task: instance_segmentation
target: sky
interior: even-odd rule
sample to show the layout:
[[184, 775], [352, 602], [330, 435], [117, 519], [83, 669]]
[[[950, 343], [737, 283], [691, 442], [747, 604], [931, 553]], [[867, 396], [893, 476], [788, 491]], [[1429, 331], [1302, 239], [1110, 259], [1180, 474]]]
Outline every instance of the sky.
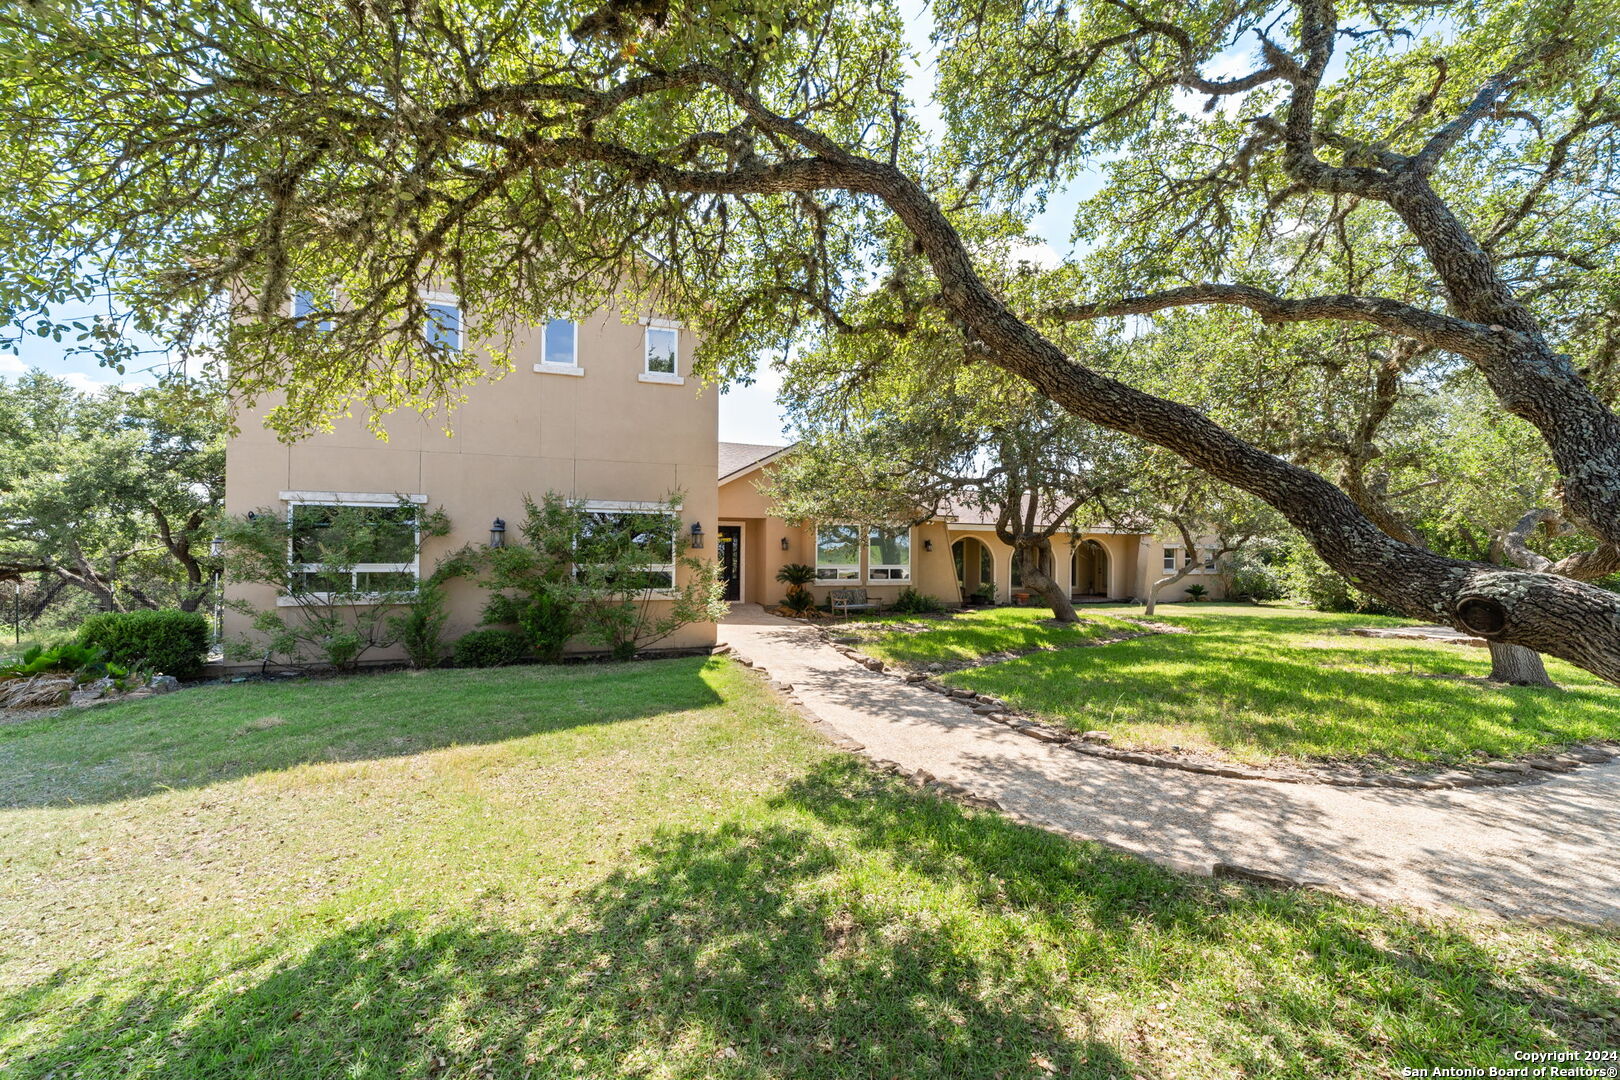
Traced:
[[[781, 375], [762, 361], [751, 385], [725, 388], [720, 399], [720, 439], [727, 441], [773, 444], [789, 441], [776, 397], [781, 385]], [[127, 385], [151, 382], [153, 372], [132, 370], [123, 375], [98, 366], [91, 358], [65, 356], [66, 346], [30, 335], [22, 344], [20, 354], [0, 353], [0, 377], [11, 378], [37, 366], [87, 392], [118, 383]], [[913, 90], [919, 122], [932, 134], [942, 131], [940, 111], [929, 95], [933, 82], [933, 51], [928, 38], [932, 24], [923, 0], [900, 0], [900, 8], [907, 22], [907, 38], [917, 57]], [[1030, 221], [1030, 231], [1050, 249], [1037, 253], [1037, 260], [1054, 262], [1071, 250], [1072, 227], [1078, 202], [1096, 188], [1096, 178], [1083, 178], [1078, 184], [1051, 197], [1043, 212]], [[153, 361], [167, 368], [168, 359], [154, 356]], [[76, 315], [63, 309], [56, 314], [71, 318]]]

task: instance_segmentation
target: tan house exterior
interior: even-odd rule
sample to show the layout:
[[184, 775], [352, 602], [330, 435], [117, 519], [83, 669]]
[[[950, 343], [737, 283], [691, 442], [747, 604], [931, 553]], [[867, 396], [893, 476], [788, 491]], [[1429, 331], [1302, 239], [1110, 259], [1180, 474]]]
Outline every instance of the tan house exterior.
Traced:
[[[997, 600], [1007, 602], [1019, 589], [1013, 582], [1012, 548], [997, 538], [993, 521], [963, 510], [905, 530], [910, 554], [903, 571], [895, 562], [874, 562], [874, 547], [901, 548], [892, 537], [874, 537], [874, 531], [860, 526], [818, 528], [816, 523], [792, 524], [775, 515], [761, 488], [774, 464], [793, 451], [791, 446], [720, 443], [718, 519], [722, 562], [731, 562], [727, 545], [735, 542], [739, 554], [731, 600], [774, 605], [786, 592], [775, 576], [786, 563], [816, 565], [819, 579], [810, 589], [823, 604], [834, 589], [861, 588], [877, 602], [887, 603], [908, 586], [954, 606], [976, 591], [986, 573], [995, 582]], [[1091, 528], [1075, 534], [1059, 531], [1051, 540], [1057, 563], [1053, 575], [1078, 600], [1142, 600], [1156, 579], [1173, 573], [1187, 557], [1180, 540], [1112, 528]], [[1185, 600], [1188, 586], [1201, 584], [1213, 598], [1224, 595], [1223, 584], [1208, 550], [1193, 554], [1197, 565], [1181, 582], [1160, 588], [1159, 601]], [[853, 544], [844, 543], [852, 534], [864, 537]], [[847, 553], [853, 546], [857, 557], [851, 562]]]
[[[524, 498], [552, 491], [608, 509], [637, 509], [678, 492], [684, 496], [682, 528], [688, 536], [694, 523], [712, 533], [718, 507], [716, 483], [718, 394], [689, 375], [694, 342], [690, 331], [656, 320], [626, 322], [616, 314], [601, 313], [574, 326], [572, 351], [562, 327], [537, 328], [511, 346], [515, 370], [498, 381], [474, 386], [446, 425], [403, 414], [389, 423], [389, 441], [379, 441], [360, 420], [342, 421], [335, 430], [290, 445], [278, 442], [261, 421], [272, 400], [239, 419], [239, 432], [227, 446], [226, 512], [235, 515], [259, 512], [291, 513], [297, 503], [397, 504], [400, 496], [447, 512], [453, 532], [423, 544], [420, 571], [426, 574], [439, 557], [464, 545], [488, 543], [494, 518], [502, 518], [515, 533], [524, 512]], [[477, 627], [486, 593], [473, 581], [457, 580], [449, 585], [450, 639]], [[693, 624], [660, 643], [659, 648], [702, 648], [715, 643], [714, 624]], [[261, 609], [278, 604], [275, 590], [227, 582], [226, 596]], [[249, 617], [227, 608], [223, 628], [227, 641], [248, 635]], [[366, 661], [399, 659], [399, 650], [369, 652]], [[670, 367], [664, 347], [674, 342], [674, 372], [656, 369]], [[712, 542], [690, 555], [712, 557]]]
[[[1011, 549], [996, 538], [993, 524], [959, 513], [885, 535], [854, 525], [789, 524], [774, 513], [759, 485], [790, 447], [718, 442], [717, 393], [689, 376], [694, 336], [674, 323], [604, 312], [576, 324], [552, 322], [512, 342], [513, 371], [498, 381], [472, 386], [447, 425], [404, 414], [390, 421], [387, 442], [373, 435], [359, 418], [341, 421], [334, 430], [291, 444], [278, 441], [262, 422], [274, 399], [244, 412], [227, 449], [226, 511], [237, 516], [254, 512], [293, 516], [302, 507], [329, 505], [397, 507], [402, 500], [446, 512], [452, 532], [425, 542], [415, 563], [367, 567], [392, 582], [430, 572], [437, 559], [464, 546], [487, 544], [497, 518], [516, 534], [526, 497], [556, 492], [604, 512], [644, 509], [678, 492], [683, 498], [681, 534], [702, 539], [688, 554], [720, 561], [730, 600], [774, 606], [786, 592], [775, 576], [785, 563], [809, 563], [823, 575], [812, 590], [823, 603], [832, 589], [858, 587], [882, 604], [908, 586], [955, 606], [991, 577], [999, 602], [1013, 598]], [[1152, 535], [1103, 528], [1055, 536], [1056, 576], [1079, 600], [1141, 598], [1169, 559], [1185, 557]], [[487, 593], [474, 581], [458, 578], [448, 585], [449, 640], [478, 626]], [[261, 610], [290, 603], [273, 588], [226, 580], [225, 598]], [[717, 641], [714, 623], [692, 624], [657, 645], [663, 649], [704, 649]], [[1219, 596], [1217, 573], [1200, 567], [1159, 599], [1182, 599], [1187, 585], [1200, 584]], [[222, 631], [229, 642], [251, 637], [250, 617], [227, 604]], [[841, 563], [829, 566], [828, 537], [841, 528]], [[367, 663], [403, 659], [398, 648], [369, 652]], [[598, 648], [579, 641], [575, 652]]]

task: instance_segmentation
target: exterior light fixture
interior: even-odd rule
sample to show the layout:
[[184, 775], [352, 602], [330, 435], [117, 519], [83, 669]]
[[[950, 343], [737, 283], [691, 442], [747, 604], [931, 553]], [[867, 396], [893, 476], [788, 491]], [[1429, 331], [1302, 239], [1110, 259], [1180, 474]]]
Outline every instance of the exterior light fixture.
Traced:
[[224, 551], [224, 539], [220, 536], [216, 535], [211, 539], [209, 549], [210, 556], [217, 559], [223, 555]]
[[506, 529], [506, 525], [503, 519], [498, 517], [493, 520], [490, 529], [489, 547], [494, 548], [500, 548], [504, 546], [504, 536]]
[[785, 551], [789, 551], [791, 547], [789, 538], [785, 537], [782, 537], [780, 542], [781, 550]]
[[251, 511], [246, 515], [246, 519], [250, 522], [256, 521], [258, 518], [257, 512]]
[[923, 545], [925, 551], [931, 552], [933, 549], [933, 541], [930, 539], [925, 539]]
[[690, 528], [690, 547], [694, 549], [699, 549], [703, 547], [703, 530], [700, 523], [694, 522]]

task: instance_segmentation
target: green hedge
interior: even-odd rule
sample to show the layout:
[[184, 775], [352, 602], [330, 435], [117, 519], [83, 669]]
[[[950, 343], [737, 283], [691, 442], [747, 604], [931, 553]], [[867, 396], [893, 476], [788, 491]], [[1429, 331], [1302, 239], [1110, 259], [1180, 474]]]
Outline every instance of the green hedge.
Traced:
[[513, 664], [521, 660], [528, 650], [528, 643], [524, 635], [516, 631], [503, 629], [484, 629], [471, 631], [456, 641], [453, 647], [453, 658], [456, 665], [462, 667], [495, 667]]
[[78, 637], [79, 643], [104, 649], [107, 660], [126, 667], [135, 667], [184, 679], [199, 677], [206, 659], [209, 635], [206, 619], [201, 613], [172, 610], [145, 610], [99, 614], [89, 617], [79, 626]]

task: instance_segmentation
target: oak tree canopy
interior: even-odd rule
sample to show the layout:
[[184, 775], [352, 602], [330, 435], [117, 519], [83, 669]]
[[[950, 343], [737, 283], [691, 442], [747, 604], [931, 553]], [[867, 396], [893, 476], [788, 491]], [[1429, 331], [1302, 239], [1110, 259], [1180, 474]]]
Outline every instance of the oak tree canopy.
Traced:
[[[1393, 607], [1564, 658], [1620, 682], [1620, 597], [1571, 577], [1457, 559], [1393, 537], [1327, 477], [1253, 442], [1165, 389], [1146, 390], [1090, 361], [1088, 343], [1120, 332], [1121, 319], [1214, 305], [1244, 309], [1263, 322], [1333, 325], [1413, 343], [1479, 373], [1494, 409], [1525, 419], [1557, 468], [1559, 520], [1589, 539], [1589, 566], [1614, 565], [1620, 552], [1620, 420], [1613, 411], [1617, 24], [1614, 0], [1485, 0], [1471, 4], [1106, 0], [942, 0], [932, 5], [946, 139], [927, 139], [917, 121], [898, 13], [887, 3], [619, 0], [600, 7], [519, 0], [32, 0], [0, 10], [0, 79], [10, 107], [0, 119], [0, 306], [29, 333], [57, 334], [62, 303], [113, 289], [136, 327], [171, 343], [212, 348], [242, 399], [285, 393], [272, 419], [288, 436], [314, 429], [353, 406], [430, 408], [487, 371], [426, 335], [425, 288], [459, 295], [472, 333], [497, 342], [513, 322], [597, 308], [612, 288], [644, 293], [703, 332], [702, 371], [726, 379], [806, 333], [905, 335], [923, 319], [953, 325], [968, 359], [1001, 367], [1077, 417], [1151, 442], [1279, 509], [1332, 566]], [[986, 220], [1016, 228], [1053, 186], [1100, 167], [1107, 183], [1079, 220], [1089, 255], [1013, 290], [985, 273]], [[285, 314], [294, 287], [335, 301], [302, 323]], [[102, 326], [89, 343], [117, 358], [120, 328]]]

